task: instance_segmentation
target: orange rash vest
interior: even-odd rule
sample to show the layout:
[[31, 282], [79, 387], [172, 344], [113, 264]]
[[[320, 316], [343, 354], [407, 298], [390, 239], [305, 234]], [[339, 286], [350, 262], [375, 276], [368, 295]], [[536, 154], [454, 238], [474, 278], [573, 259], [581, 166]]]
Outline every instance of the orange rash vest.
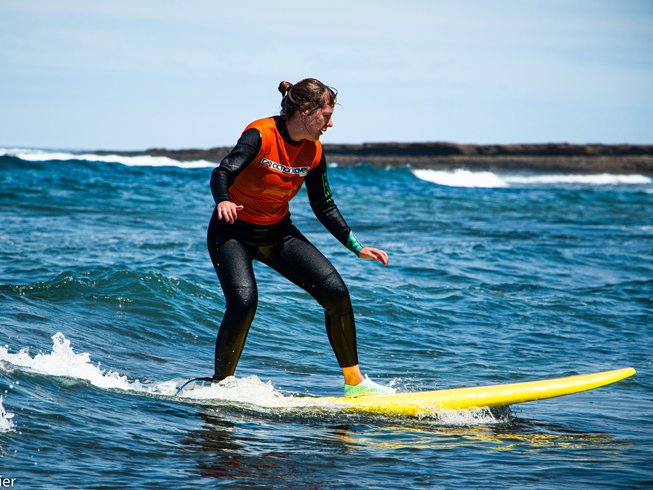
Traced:
[[304, 140], [296, 144], [289, 143], [283, 139], [276, 126], [274, 116], [255, 121], [248, 125], [244, 132], [255, 127], [262, 135], [261, 148], [254, 159], [236, 178], [228, 190], [231, 201], [245, 207], [237, 213], [239, 218], [252, 224], [269, 225], [278, 223], [289, 213], [289, 202], [299, 191], [308, 173], [319, 164], [322, 157], [322, 143]]

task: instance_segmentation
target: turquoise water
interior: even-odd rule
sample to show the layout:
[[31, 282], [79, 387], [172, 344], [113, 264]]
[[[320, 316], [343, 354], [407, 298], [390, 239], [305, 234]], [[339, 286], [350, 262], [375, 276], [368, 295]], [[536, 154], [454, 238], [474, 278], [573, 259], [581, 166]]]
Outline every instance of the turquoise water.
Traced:
[[224, 302], [206, 250], [205, 234], [212, 207], [209, 164], [0, 149], [0, 388], [0, 476], [15, 479], [15, 488], [178, 488], [248, 486], [303, 488], [637, 488], [653, 486], [653, 368], [653, 183], [647, 176], [556, 176], [413, 172], [409, 168], [381, 169], [368, 166], [329, 169], [331, 186], [340, 209], [362, 241], [390, 252], [390, 266], [357, 259], [324, 230], [312, 215], [303, 190], [291, 205], [294, 222], [335, 264], [350, 287], [356, 313], [362, 368], [372, 377], [408, 391], [530, 380], [632, 366], [639, 371], [635, 377], [592, 392], [516, 406], [498, 412], [434, 413], [421, 419], [384, 418], [294, 406], [294, 395], [340, 395], [341, 377], [325, 334], [321, 309], [303, 292], [264, 267], [258, 267], [259, 308], [233, 385], [218, 392], [219, 400], [172, 398], [177, 379], [211, 374], [214, 341]]

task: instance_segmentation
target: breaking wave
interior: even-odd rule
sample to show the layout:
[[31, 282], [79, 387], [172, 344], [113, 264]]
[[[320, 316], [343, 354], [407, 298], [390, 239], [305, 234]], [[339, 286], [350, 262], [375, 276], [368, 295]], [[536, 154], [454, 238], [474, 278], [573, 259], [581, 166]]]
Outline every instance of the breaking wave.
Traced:
[[653, 183], [653, 178], [641, 175], [597, 174], [553, 174], [523, 175], [502, 174], [486, 171], [477, 172], [460, 169], [449, 171], [443, 171], [423, 169], [411, 170], [415, 176], [422, 180], [445, 186], [454, 187], [485, 188], [506, 188], [514, 186], [547, 185], [588, 185], [592, 186], [609, 185], [649, 185]]
[[[178, 401], [206, 405], [245, 405], [252, 409], [267, 412], [271, 409], [284, 410], [302, 410], [307, 415], [326, 413], [337, 414], [343, 407], [337, 403], [316, 398], [283, 393], [275, 389], [271, 382], [264, 382], [254, 375], [243, 378], [230, 377], [220, 383], [195, 384], [191, 383], [189, 389], [179, 389], [188, 380], [178, 379], [156, 382], [133, 379], [113, 371], [102, 369], [99, 363], [93, 363], [89, 353], [76, 353], [63, 333], [59, 332], [52, 336], [53, 344], [51, 352], [31, 355], [28, 348], [24, 347], [15, 353], [11, 353], [8, 346], [0, 346], [0, 371], [11, 373], [16, 370], [36, 374], [59, 377], [87, 382], [100, 389], [113, 390], [135, 394], [169, 399], [173, 398]], [[439, 425], [463, 426], [493, 424], [503, 420], [497, 419], [488, 409], [459, 411], [445, 410], [422, 414], [419, 419], [432, 421]], [[5, 413], [0, 400], [0, 431], [9, 430], [13, 427], [12, 414]]]
[[77, 153], [58, 151], [52, 151], [33, 149], [0, 149], [0, 156], [12, 156], [27, 161], [68, 161], [73, 160], [106, 163], [117, 163], [129, 166], [164, 167], [199, 168], [215, 167], [216, 163], [205, 160], [187, 161], [183, 161], [161, 156], [139, 155], [131, 156], [111, 154]]

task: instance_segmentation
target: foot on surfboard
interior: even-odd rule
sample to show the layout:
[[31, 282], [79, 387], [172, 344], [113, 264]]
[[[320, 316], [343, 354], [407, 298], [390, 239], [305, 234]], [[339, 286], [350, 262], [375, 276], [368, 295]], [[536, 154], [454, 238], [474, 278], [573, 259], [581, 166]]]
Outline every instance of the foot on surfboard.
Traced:
[[395, 389], [375, 383], [370, 379], [366, 375], [364, 381], [356, 385], [352, 385], [344, 384], [344, 397], [353, 397], [371, 394], [391, 394], [396, 392]]

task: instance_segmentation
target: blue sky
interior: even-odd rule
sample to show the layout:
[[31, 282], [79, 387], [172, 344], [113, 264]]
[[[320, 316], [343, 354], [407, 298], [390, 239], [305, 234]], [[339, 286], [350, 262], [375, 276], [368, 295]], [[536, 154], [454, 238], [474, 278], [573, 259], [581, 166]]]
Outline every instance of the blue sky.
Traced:
[[390, 141], [446, 141], [462, 143], [587, 142], [653, 144], [653, 2], [647, 0], [389, 1], [271, 2], [267, 1], [153, 0], [0, 0], [0, 146], [83, 149], [201, 148], [232, 145], [248, 121], [279, 112], [278, 82], [313, 76], [340, 90], [333, 128], [322, 138], [325, 143], [352, 143]]

